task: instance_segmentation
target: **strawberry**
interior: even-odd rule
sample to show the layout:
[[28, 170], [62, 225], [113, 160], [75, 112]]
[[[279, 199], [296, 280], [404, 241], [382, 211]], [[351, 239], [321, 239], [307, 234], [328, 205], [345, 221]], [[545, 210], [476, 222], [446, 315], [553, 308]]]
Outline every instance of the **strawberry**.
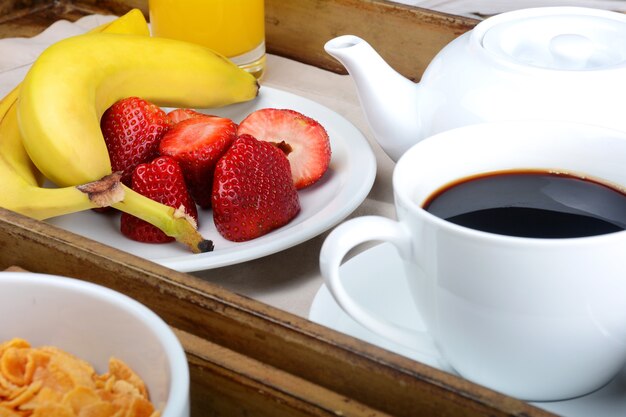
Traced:
[[183, 108], [179, 108], [181, 109], [177, 109], [170, 111], [167, 115], [167, 119], [170, 125], [174, 125], [182, 121], [190, 118], [203, 117], [214, 117], [197, 111], [192, 109]]
[[207, 208], [211, 206], [211, 192], [213, 180], [213, 171], [218, 160], [235, 139], [237, 126], [231, 119], [218, 117], [193, 117], [177, 123], [163, 136], [159, 146], [159, 154], [173, 157], [180, 164], [192, 197], [200, 207]]
[[311, 185], [318, 181], [328, 168], [331, 156], [331, 149], [328, 135], [323, 126], [316, 121], [294, 110], [266, 108], [255, 111], [248, 115], [240, 124], [238, 128], [238, 134], [249, 134], [260, 140], [274, 142], [286, 142], [292, 150], [288, 155], [294, 183], [297, 189], [301, 189]]
[[101, 119], [101, 128], [110, 157], [113, 172], [118, 171], [123, 171], [122, 181], [125, 185], [130, 185], [133, 170], [138, 164], [148, 162], [157, 156], [158, 143], [162, 136], [169, 127], [165, 112], [157, 106], [147, 101], [137, 97], [130, 97], [118, 101], [105, 111]]
[[292, 181], [289, 163], [282, 150], [268, 142], [260, 141], [249, 135], [240, 135], [216, 165], [213, 189], [213, 214], [215, 226], [221, 235], [228, 240], [240, 242], [258, 237], [286, 224], [294, 218], [300, 210], [298, 194]]
[[[138, 165], [133, 171], [132, 180], [132, 189], [137, 192], [149, 198], [177, 209], [181, 209], [197, 223], [198, 219], [197, 209], [187, 190], [181, 169], [175, 160], [167, 156], [161, 156], [148, 163]], [[170, 237], [154, 226], [136, 217], [126, 213], [122, 213], [121, 220], [121, 232], [126, 236], [134, 240], [151, 243], [161, 243], [173, 241], [175, 239]]]

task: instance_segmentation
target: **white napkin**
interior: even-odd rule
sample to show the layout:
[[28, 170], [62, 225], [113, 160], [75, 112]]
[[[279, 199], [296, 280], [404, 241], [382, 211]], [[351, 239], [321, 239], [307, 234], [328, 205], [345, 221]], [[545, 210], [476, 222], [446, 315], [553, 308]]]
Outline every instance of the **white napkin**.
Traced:
[[10, 38], [0, 39], [0, 99], [22, 81], [31, 64], [48, 46], [64, 38], [81, 34], [92, 28], [115, 19], [115, 16], [95, 15], [88, 15], [74, 22], [59, 20], [34, 37], [26, 38]]
[[[324, 234], [289, 250], [245, 263], [194, 273], [198, 277], [240, 294], [303, 317], [307, 317], [310, 305], [323, 281], [319, 271], [317, 258]], [[377, 145], [364, 118], [351, 77], [334, 73], [293, 60], [269, 54], [267, 58], [267, 69], [262, 85], [280, 89], [320, 103], [346, 118], [365, 134], [372, 145], [377, 159], [377, 180], [368, 198], [350, 217], [368, 215], [378, 215], [395, 218], [391, 186], [391, 175], [394, 164]], [[22, 80], [28, 68], [35, 58], [45, 47], [62, 38], [83, 32], [113, 18], [109, 16], [89, 16], [74, 23], [57, 22], [36, 37], [25, 39], [14, 38], [0, 40], [0, 98]]]

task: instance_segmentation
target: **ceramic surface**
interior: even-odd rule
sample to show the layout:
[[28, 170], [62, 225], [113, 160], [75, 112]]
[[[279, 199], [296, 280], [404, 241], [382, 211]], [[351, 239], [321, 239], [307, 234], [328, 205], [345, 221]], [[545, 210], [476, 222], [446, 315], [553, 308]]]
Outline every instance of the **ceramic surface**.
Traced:
[[620, 103], [626, 92], [626, 84], [621, 81], [626, 75], [626, 16], [617, 12], [577, 7], [547, 7], [518, 10], [497, 15], [480, 22], [473, 30], [462, 35], [443, 48], [430, 63], [417, 85], [405, 78], [388, 66], [366, 41], [348, 34], [331, 40], [325, 45], [326, 51], [342, 63], [354, 79], [364, 112], [378, 142], [392, 159], [397, 160], [409, 147], [425, 137], [453, 128], [488, 121], [537, 119], [582, 122], [626, 130], [626, 119], [622, 116]]
[[33, 346], [52, 345], [64, 350], [90, 363], [99, 374], [107, 371], [109, 358], [115, 357], [127, 363], [145, 382], [154, 405], [162, 411], [162, 417], [189, 417], [189, 369], [183, 348], [169, 326], [153, 312], [133, 299], [104, 287], [74, 279], [50, 275], [16, 272], [0, 272], [0, 342], [17, 337], [25, 339]]
[[[419, 323], [412, 322], [409, 318], [417, 312], [411, 298], [400, 258], [396, 249], [390, 243], [384, 243], [360, 253], [342, 265], [340, 274], [346, 286], [360, 303], [367, 306], [371, 311], [387, 320], [411, 329], [420, 327]], [[448, 368], [443, 367], [438, 358], [425, 353], [418, 347], [411, 349], [391, 341], [369, 330], [347, 315], [337, 303], [326, 286], [322, 285], [314, 299], [309, 312], [309, 320], [393, 352], [447, 372], [454, 372]], [[567, 417], [612, 417], [626, 414], [626, 367], [608, 384], [597, 391], [581, 397], [565, 401], [537, 402], [532, 404], [548, 411]]]
[[[590, 393], [609, 381], [626, 364], [626, 304], [622, 301], [626, 290], [626, 258], [622, 255], [626, 242], [626, 231], [587, 237], [564, 239], [523, 238], [483, 232], [454, 224], [437, 217], [421, 208], [422, 203], [447, 184], [478, 174], [514, 169], [537, 169], [599, 179], [623, 187], [626, 183], [623, 165], [626, 152], [626, 132], [579, 124], [550, 122], [492, 122], [449, 130], [421, 141], [404, 154], [394, 169], [393, 184], [397, 221], [378, 216], [357, 217], [344, 222], [327, 236], [320, 253], [320, 270], [336, 300], [352, 317], [377, 333], [408, 347], [419, 346], [433, 354], [440, 354], [452, 368], [469, 380], [525, 400], [559, 400]], [[338, 268], [344, 255], [360, 244], [370, 241], [386, 241], [394, 244], [401, 253], [407, 273], [409, 290], [425, 325], [417, 332], [389, 324], [357, 302], [338, 277]], [[544, 187], [544, 192], [561, 204], [569, 204], [572, 195]], [[571, 206], [584, 211], [586, 202], [573, 200]]]
[[299, 192], [301, 211], [290, 223], [266, 235], [250, 241], [240, 243], [230, 242], [220, 236], [214, 227], [211, 210], [199, 210], [199, 229], [205, 238], [213, 240], [216, 249], [212, 253], [193, 254], [185, 247], [176, 243], [160, 244], [144, 244], [127, 239], [119, 232], [119, 214], [115, 212], [104, 215], [89, 211], [77, 213], [50, 219], [50, 223], [65, 229], [180, 271], [189, 272], [230, 265], [258, 258], [283, 250], [312, 238], [330, 228], [347, 216], [361, 204], [372, 187], [376, 172], [376, 161], [372, 150], [367, 140], [357, 128], [340, 115], [313, 101], [271, 87], [262, 87], [258, 99], [248, 102], [209, 112], [231, 118], [237, 123], [254, 110], [269, 107], [294, 109], [320, 122], [327, 129], [331, 143], [332, 155], [329, 169], [318, 183]]

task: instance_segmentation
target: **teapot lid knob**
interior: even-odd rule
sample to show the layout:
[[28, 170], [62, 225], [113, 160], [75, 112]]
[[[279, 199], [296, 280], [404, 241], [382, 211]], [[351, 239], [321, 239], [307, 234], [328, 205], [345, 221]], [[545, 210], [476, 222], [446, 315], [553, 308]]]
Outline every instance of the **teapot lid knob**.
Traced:
[[626, 64], [626, 15], [609, 11], [577, 7], [546, 7], [542, 8], [524, 9], [498, 15], [481, 22], [474, 30], [473, 37], [478, 37], [481, 47], [498, 57], [524, 65], [555, 70], [596, 70]]
[[583, 69], [588, 67], [597, 47], [592, 40], [583, 35], [575, 34], [559, 34], [550, 39], [549, 44], [549, 50], [557, 66], [563, 69]]

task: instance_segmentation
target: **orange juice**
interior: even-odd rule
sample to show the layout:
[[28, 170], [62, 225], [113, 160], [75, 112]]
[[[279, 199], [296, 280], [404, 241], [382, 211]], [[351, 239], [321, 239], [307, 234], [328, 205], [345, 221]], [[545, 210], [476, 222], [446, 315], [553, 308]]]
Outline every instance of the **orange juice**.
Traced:
[[210, 48], [229, 58], [242, 67], [253, 73], [258, 77], [262, 74], [265, 60], [264, 5], [264, 0], [149, 0], [150, 20], [152, 28], [152, 33], [156, 36], [178, 39], [201, 44]]

